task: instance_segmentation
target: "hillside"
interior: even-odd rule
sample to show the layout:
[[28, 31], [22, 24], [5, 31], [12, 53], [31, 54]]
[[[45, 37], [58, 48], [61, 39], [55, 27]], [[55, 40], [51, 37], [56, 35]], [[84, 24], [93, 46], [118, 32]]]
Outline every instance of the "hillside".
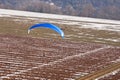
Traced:
[[96, 0], [13, 0], [15, 1], [11, 0], [0, 0], [0, 8], [11, 9], [23, 10], [30, 11], [46, 13], [51, 13], [58, 14], [71, 15], [78, 16], [89, 17], [98, 18], [113, 19], [120, 20], [120, 7], [119, 3], [120, 5], [120, 0], [98, 0], [100, 1]]

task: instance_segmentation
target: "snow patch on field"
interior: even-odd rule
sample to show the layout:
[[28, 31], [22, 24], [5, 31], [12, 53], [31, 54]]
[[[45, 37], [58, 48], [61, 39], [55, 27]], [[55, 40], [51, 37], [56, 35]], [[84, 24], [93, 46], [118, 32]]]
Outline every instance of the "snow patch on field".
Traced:
[[[72, 25], [76, 26], [75, 25], [79, 27], [85, 28], [89, 28], [101, 30], [105, 30], [116, 31], [120, 31], [120, 21], [115, 20], [99, 19], [92, 18], [80, 17], [71, 16], [61, 15], [52, 14], [40, 13], [34, 12], [20, 11], [14, 10], [0, 9], [0, 17], [16, 17], [18, 16], [25, 17], [25, 19], [38, 20], [38, 18], [43, 19], [43, 18], [46, 19], [57, 19], [55, 20], [49, 20], [49, 22], [59, 23], [62, 24]], [[20, 20], [15, 20], [18, 21]], [[83, 23], [85, 24], [80, 24]]]
[[111, 62], [117, 63], [120, 62], [120, 57], [114, 61]]
[[80, 72], [76, 72], [73, 76], [73, 77], [78, 78], [82, 76], [84, 76], [90, 73]]
[[107, 38], [108, 39], [102, 38], [98, 38], [96, 39], [102, 40], [115, 42], [120, 42], [120, 38], [113, 39]]
[[116, 75], [120, 70], [120, 69], [118, 69], [110, 73], [106, 74], [103, 76], [97, 78], [94, 80], [98, 80], [103, 78], [108, 77], [112, 75]]
[[118, 31], [119, 33], [120, 29], [120, 25], [111, 24], [113, 25], [109, 24], [105, 24], [93, 23], [89, 23], [81, 25], [81, 27], [86, 28], [90, 28], [100, 30], [105, 30], [114, 31]]
[[101, 19], [90, 18], [82, 17], [69, 16], [63, 15], [50, 14], [42, 13], [33, 12], [23, 11], [14, 10], [0, 9], [0, 14], [9, 15], [21, 16], [32, 17], [46, 18], [57, 19], [68, 20], [81, 21], [94, 22], [108, 23], [116, 24], [120, 24], [120, 21], [113, 20]]
[[41, 68], [46, 66], [58, 64], [64, 61], [67, 61], [74, 58], [83, 56], [84, 55], [93, 54], [91, 53], [97, 52], [101, 50], [107, 49], [111, 47], [109, 46], [105, 46], [94, 50], [89, 51], [82, 54], [83, 53], [77, 54], [79, 55], [68, 56], [62, 59], [57, 60], [52, 62], [50, 62], [47, 64], [42, 64], [35, 67], [30, 68], [25, 70], [20, 70], [17, 72], [13, 72], [15, 73], [8, 74], [5, 76], [1, 76], [0, 79], [8, 78], [13, 76], [21, 74], [27, 72], [32, 71], [30, 70]]

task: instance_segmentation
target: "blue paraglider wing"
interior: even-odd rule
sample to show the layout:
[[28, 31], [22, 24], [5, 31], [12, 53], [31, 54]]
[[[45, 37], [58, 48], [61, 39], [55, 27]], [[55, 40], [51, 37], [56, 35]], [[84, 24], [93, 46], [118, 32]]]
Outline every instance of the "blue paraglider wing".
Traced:
[[52, 24], [48, 23], [38, 23], [40, 24], [36, 24], [32, 26], [28, 29], [28, 34], [32, 29], [39, 28], [48, 28], [53, 30], [60, 34], [62, 37], [63, 39], [64, 37], [64, 32], [58, 27]]

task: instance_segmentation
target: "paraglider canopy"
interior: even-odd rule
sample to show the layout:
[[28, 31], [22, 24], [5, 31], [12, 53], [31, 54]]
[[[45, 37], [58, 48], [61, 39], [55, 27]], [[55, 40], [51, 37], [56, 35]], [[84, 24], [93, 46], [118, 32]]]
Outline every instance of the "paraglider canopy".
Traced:
[[39, 28], [48, 28], [53, 30], [60, 34], [63, 39], [64, 37], [64, 32], [57, 26], [50, 23], [40, 23], [36, 24], [32, 26], [28, 29], [28, 35], [32, 29]]

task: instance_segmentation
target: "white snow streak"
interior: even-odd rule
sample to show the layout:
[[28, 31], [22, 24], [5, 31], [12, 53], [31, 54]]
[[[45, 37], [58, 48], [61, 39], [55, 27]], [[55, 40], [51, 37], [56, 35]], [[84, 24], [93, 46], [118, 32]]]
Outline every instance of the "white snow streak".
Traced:
[[51, 65], [54, 65], [58, 63], [72, 59], [78, 57], [84, 56], [92, 53], [97, 52], [101, 50], [103, 50], [109, 48], [110, 48], [110, 46], [107, 46], [100, 48], [86, 52], [85, 53], [81, 53], [77, 55], [69, 56], [62, 59], [60, 59], [56, 61], [50, 62], [47, 64], [43, 64], [36, 67], [34, 67], [24, 70], [19, 70], [19, 72], [15, 72], [11, 74], [7, 74], [6, 76], [1, 76], [0, 79], [8, 78], [13, 76], [21, 74], [25, 72], [28, 72], [34, 69], [40, 68]]
[[108, 77], [112, 75], [116, 75], [120, 70], [120, 69], [118, 69], [114, 71], [104, 75], [97, 78], [94, 80], [98, 80], [103, 78]]
[[82, 17], [68, 16], [64, 15], [50, 14], [42, 13], [32, 12], [24, 11], [12, 10], [4, 9], [0, 9], [0, 16], [4, 15], [2, 16], [6, 17], [4, 16], [21, 16], [30, 17], [43, 18], [56, 19], [68, 20], [77, 21], [81, 21], [85, 22], [83, 21], [87, 22], [91, 22], [104, 23], [118, 24], [120, 24], [120, 21], [114, 20], [100, 19], [90, 18]]

